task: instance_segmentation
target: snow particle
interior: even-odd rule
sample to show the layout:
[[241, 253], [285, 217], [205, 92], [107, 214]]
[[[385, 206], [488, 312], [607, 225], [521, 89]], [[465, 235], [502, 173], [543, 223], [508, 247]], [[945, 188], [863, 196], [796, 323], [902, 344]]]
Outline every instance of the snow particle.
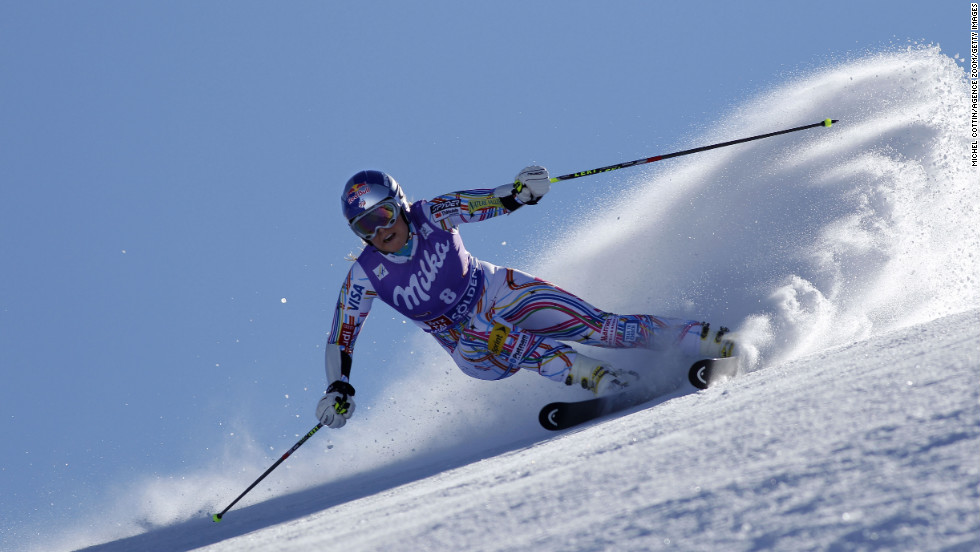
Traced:
[[281, 299], [281, 303], [283, 304], [287, 303], [287, 299], [284, 297], [282, 298]]

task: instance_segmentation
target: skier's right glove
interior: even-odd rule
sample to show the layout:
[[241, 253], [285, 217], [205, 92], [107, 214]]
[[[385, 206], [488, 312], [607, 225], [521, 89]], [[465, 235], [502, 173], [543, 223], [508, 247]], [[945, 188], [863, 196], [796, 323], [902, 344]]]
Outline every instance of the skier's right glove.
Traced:
[[326, 391], [325, 396], [320, 399], [316, 409], [316, 416], [323, 425], [334, 429], [343, 427], [355, 411], [355, 403], [353, 397], [356, 390], [347, 382], [338, 380], [330, 384]]
[[548, 170], [541, 166], [534, 165], [522, 169], [515, 178], [513, 190], [515, 197], [520, 203], [533, 205], [537, 203], [544, 195], [550, 191], [550, 178]]

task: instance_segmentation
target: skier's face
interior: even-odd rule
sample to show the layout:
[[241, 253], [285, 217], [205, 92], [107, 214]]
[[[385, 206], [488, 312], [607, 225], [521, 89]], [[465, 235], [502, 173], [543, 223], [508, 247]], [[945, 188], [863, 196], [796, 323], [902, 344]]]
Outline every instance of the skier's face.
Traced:
[[372, 245], [379, 250], [385, 253], [393, 253], [399, 251], [407, 242], [409, 233], [408, 226], [403, 217], [399, 215], [397, 220], [394, 225], [388, 228], [379, 229], [375, 235], [371, 240]]

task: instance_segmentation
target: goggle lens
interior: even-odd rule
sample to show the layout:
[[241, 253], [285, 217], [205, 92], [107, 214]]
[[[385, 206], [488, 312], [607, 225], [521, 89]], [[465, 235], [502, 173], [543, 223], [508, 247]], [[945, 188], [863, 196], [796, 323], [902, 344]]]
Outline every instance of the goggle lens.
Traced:
[[359, 236], [369, 241], [374, 237], [378, 230], [388, 228], [394, 225], [397, 220], [399, 214], [399, 210], [397, 206], [391, 203], [384, 202], [378, 205], [351, 221], [350, 225], [353, 231]]

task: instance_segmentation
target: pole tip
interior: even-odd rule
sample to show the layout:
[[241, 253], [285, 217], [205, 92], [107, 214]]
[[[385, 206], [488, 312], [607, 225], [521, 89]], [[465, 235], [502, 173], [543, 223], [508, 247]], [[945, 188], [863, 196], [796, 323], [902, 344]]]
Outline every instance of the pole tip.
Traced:
[[216, 523], [221, 521], [222, 517], [220, 514], [214, 514], [212, 517], [212, 521]]
[[825, 121], [823, 123], [825, 127], [829, 127], [833, 125], [831, 124], [838, 122], [838, 120], [833, 120], [829, 118], [827, 119], [825, 119]]

